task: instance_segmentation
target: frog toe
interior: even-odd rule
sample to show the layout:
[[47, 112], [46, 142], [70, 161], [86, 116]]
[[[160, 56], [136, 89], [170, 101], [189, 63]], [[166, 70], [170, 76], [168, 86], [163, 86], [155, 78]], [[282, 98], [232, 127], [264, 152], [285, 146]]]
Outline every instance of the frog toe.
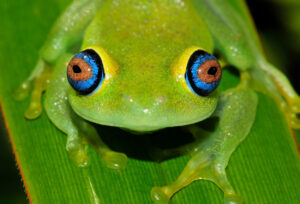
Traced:
[[12, 92], [12, 96], [15, 100], [19, 101], [23, 100], [28, 97], [29, 93], [29, 92], [31, 89], [31, 83], [29, 82], [25, 82], [23, 83]]
[[122, 170], [126, 167], [127, 161], [128, 159], [126, 155], [122, 153], [111, 151], [106, 151], [102, 158], [106, 166], [109, 168], [117, 170]]
[[70, 156], [72, 160], [76, 165], [80, 167], [84, 167], [88, 165], [88, 158], [87, 154], [85, 150], [81, 150], [74, 152], [70, 154]]
[[152, 201], [156, 204], [168, 204], [170, 199], [170, 197], [164, 192], [163, 188], [159, 187], [153, 187], [151, 191], [151, 197]]
[[243, 200], [239, 195], [235, 194], [224, 194], [224, 204], [239, 204], [243, 203]]
[[292, 106], [288, 106], [285, 102], [282, 102], [281, 105], [281, 107], [287, 119], [289, 126], [295, 129], [300, 129], [300, 120], [296, 112], [293, 112], [296, 110], [292, 110], [290, 107]]
[[38, 118], [41, 114], [42, 112], [42, 108], [40, 104], [35, 104], [37, 105], [32, 105], [28, 107], [28, 108], [25, 112], [24, 114], [25, 118], [30, 119], [30, 120]]
[[291, 110], [295, 113], [300, 113], [300, 97], [296, 97], [296, 98], [291, 100], [290, 105]]
[[76, 143], [77, 142], [68, 142], [68, 143], [66, 148], [69, 154], [70, 159], [74, 162], [75, 165], [80, 167], [84, 167], [88, 165], [88, 156], [85, 148], [84, 145]]
[[300, 129], [300, 120], [297, 115], [298, 114], [291, 113], [293, 114], [288, 114], [288, 121], [290, 126], [295, 129]]

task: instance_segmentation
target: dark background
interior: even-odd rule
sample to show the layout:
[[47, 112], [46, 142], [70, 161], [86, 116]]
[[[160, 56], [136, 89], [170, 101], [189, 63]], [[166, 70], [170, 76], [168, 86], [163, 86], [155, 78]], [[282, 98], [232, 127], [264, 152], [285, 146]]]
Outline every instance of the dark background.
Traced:
[[[265, 49], [266, 54], [271, 62], [282, 69], [287, 75], [298, 92], [299, 94], [300, 80], [298, 80], [297, 70], [300, 64], [300, 28], [291, 27], [287, 22], [296, 21], [300, 21], [300, 3], [292, 5], [287, 3], [275, 3], [270, 0], [247, 0], [248, 4], [258, 30]], [[4, 125], [2, 116], [0, 118], [0, 159], [1, 163], [0, 174], [0, 203], [28, 203], [24, 190], [20, 175], [17, 169], [16, 163], [13, 155], [12, 150]], [[298, 19], [288, 17], [294, 12], [299, 12]]]

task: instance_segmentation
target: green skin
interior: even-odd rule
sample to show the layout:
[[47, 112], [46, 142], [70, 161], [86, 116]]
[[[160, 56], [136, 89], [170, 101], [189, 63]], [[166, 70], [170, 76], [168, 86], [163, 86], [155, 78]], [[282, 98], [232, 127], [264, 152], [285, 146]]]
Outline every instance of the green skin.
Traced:
[[[111, 1], [93, 0], [73, 1], [56, 23], [40, 52], [40, 58], [31, 76], [14, 92], [17, 99], [24, 99], [33, 84], [30, 106], [25, 113], [25, 118], [34, 119], [40, 115], [42, 109], [40, 103], [42, 92], [46, 89], [45, 108], [48, 116], [54, 124], [68, 136], [66, 147], [71, 159], [79, 166], [84, 167], [89, 163], [85, 145], [89, 144], [97, 151], [108, 168], [121, 169], [125, 167], [127, 159], [125, 154], [112, 151], [102, 142], [95, 129], [86, 121], [91, 121], [98, 124], [118, 127], [141, 133], [176, 126], [185, 126], [197, 139], [202, 135], [208, 135], [205, 140], [193, 145], [187, 145], [169, 152], [182, 152], [191, 151], [193, 156], [176, 181], [164, 187], [153, 187], [151, 194], [153, 201], [157, 203], [167, 203], [174, 193], [195, 180], [204, 179], [212, 181], [224, 191], [224, 203], [242, 203], [241, 197], [235, 193], [226, 177], [225, 169], [232, 153], [248, 134], [255, 119], [257, 97], [253, 89], [258, 89], [272, 96], [286, 115], [291, 127], [298, 128], [300, 124], [295, 114], [300, 112], [299, 96], [294, 91], [286, 77], [266, 61], [257, 35], [244, 1], [202, 0], [152, 0], [117, 0]], [[186, 65], [189, 57], [195, 49], [202, 49], [210, 53], [219, 52], [224, 64], [232, 65], [241, 71], [241, 82], [239, 86], [221, 93], [214, 92], [206, 97], [197, 96], [187, 85], [184, 77]], [[66, 64], [74, 54], [68, 54], [68, 50], [81, 42], [81, 50], [92, 48], [98, 51], [104, 63], [105, 78], [103, 84], [98, 90], [87, 96], [78, 95], [68, 83], [66, 77]], [[196, 123], [209, 117], [219, 117], [219, 122], [214, 132], [206, 132]]]

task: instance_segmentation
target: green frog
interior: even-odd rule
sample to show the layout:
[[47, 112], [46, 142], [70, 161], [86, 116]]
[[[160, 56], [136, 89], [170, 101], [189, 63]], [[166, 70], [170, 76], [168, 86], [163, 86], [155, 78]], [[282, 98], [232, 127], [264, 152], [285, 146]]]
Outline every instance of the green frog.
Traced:
[[[124, 153], [112, 151], [101, 139], [91, 122], [102, 125], [125, 129], [135, 134], [142, 134], [170, 127], [184, 126], [196, 139], [206, 134], [205, 139], [195, 146], [186, 145], [177, 151], [191, 151], [192, 157], [177, 179], [171, 184], [161, 187], [154, 187], [151, 192], [152, 200], [157, 203], [168, 203], [173, 194], [194, 181], [202, 179], [214, 182], [224, 193], [224, 203], [242, 203], [242, 198], [235, 192], [227, 178], [225, 170], [231, 155], [248, 134], [254, 121], [258, 101], [255, 89], [267, 93], [277, 102], [292, 128], [300, 128], [300, 122], [296, 115], [300, 110], [300, 99], [285, 76], [266, 60], [256, 31], [244, 1], [236, 0], [226, 1], [215, 0], [74, 0], [57, 20], [41, 50], [36, 66], [30, 77], [15, 91], [15, 98], [24, 99], [32, 88], [29, 108], [25, 111], [25, 118], [36, 119], [42, 112], [41, 99], [42, 93], [46, 91], [44, 107], [48, 116], [55, 126], [67, 135], [66, 149], [73, 163], [84, 168], [89, 162], [85, 146], [90, 145], [98, 152], [104, 164], [110, 168], [120, 170], [126, 166], [127, 157]], [[240, 71], [241, 81], [238, 86], [219, 93], [217, 89], [222, 79], [222, 67], [232, 66]], [[199, 122], [212, 117], [220, 118], [218, 124], [214, 132], [207, 132], [198, 125]]]

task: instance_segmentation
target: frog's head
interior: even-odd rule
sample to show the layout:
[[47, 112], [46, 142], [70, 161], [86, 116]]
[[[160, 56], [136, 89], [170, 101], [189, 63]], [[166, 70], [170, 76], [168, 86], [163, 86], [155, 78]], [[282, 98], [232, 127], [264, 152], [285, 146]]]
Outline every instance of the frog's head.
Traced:
[[168, 127], [185, 125], [195, 123], [209, 117], [215, 109], [217, 101], [217, 94], [213, 92], [220, 82], [221, 76], [221, 68], [215, 57], [210, 54], [197, 47], [191, 47], [186, 50], [168, 67], [159, 67], [155, 64], [151, 64], [151, 60], [140, 65], [133, 69], [125, 66], [123, 68], [110, 57], [102, 48], [96, 47], [91, 47], [83, 51], [73, 57], [68, 66], [68, 79], [73, 89], [70, 93], [69, 98], [70, 103], [75, 112], [82, 117], [90, 121], [100, 124], [120, 127], [137, 131], [150, 131]]
[[[215, 57], [210, 54], [214, 48], [211, 37], [201, 20], [190, 11], [186, 11], [185, 17], [170, 16], [162, 14], [156, 18], [157, 13], [151, 19], [147, 13], [147, 23], [140, 23], [140, 19], [135, 16], [131, 17], [132, 12], [128, 11], [125, 18], [117, 13], [111, 13], [114, 9], [109, 9], [110, 12], [100, 14], [86, 32], [83, 45], [83, 51], [73, 57], [68, 66], [68, 78], [72, 88], [69, 95], [69, 102], [76, 113], [87, 120], [100, 124], [119, 127], [137, 131], [151, 131], [167, 127], [182, 126], [198, 122], [207, 118], [214, 112], [217, 102], [217, 95], [214, 91], [220, 82], [221, 74], [221, 68]], [[191, 19], [191, 22], [181, 22], [185, 19]], [[177, 12], [182, 15], [182, 9]]]

